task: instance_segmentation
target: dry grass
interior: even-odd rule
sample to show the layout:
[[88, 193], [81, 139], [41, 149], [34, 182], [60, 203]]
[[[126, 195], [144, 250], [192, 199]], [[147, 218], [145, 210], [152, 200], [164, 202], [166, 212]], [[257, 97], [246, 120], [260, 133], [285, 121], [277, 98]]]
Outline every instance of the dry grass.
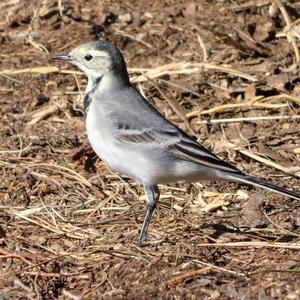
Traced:
[[[68, 1], [43, 1], [27, 2], [7, 0], [0, 4], [2, 8], [0, 27], [5, 29], [0, 77], [3, 102], [1, 110], [0, 185], [0, 267], [0, 298], [7, 299], [179, 299], [240, 299], [267, 298], [299, 299], [299, 227], [300, 204], [271, 193], [227, 183], [180, 183], [161, 187], [161, 199], [150, 227], [150, 235], [155, 237], [140, 249], [135, 243], [145, 212], [143, 189], [130, 180], [113, 173], [94, 154], [87, 143], [82, 115], [81, 93], [87, 81], [78, 71], [50, 65], [48, 54], [66, 51], [81, 41], [92, 39], [92, 23], [106, 27], [101, 37], [113, 39], [121, 48], [128, 62], [131, 80], [165, 115], [223, 158], [245, 171], [296, 191], [300, 189], [299, 149], [300, 141], [298, 121], [300, 113], [299, 79], [289, 67], [298, 62], [298, 41], [294, 33], [291, 49], [285, 39], [276, 38], [277, 28], [266, 29], [259, 23], [261, 17], [266, 23], [273, 20], [267, 13], [275, 2], [280, 6], [275, 15], [296, 31], [297, 21], [287, 22], [288, 11], [278, 1], [261, 1], [234, 2], [203, 1], [204, 16], [192, 5], [166, 4], [163, 10], [142, 1], [141, 5], [145, 26], [137, 26], [132, 5], [109, 2], [94, 16], [92, 7], [100, 7], [98, 2]], [[247, 28], [254, 22], [258, 27], [251, 38]], [[240, 12], [244, 12], [245, 28], [239, 22]], [[230, 27], [239, 26], [240, 37], [235, 31], [227, 32]], [[213, 22], [217, 18], [221, 18], [215, 26], [201, 26]], [[128, 12], [133, 20], [123, 24]], [[115, 19], [107, 11], [112, 10], [119, 17]], [[258, 38], [268, 34], [269, 42]], [[274, 82], [265, 80], [274, 75]], [[215, 15], [215, 11], [223, 11], [222, 15]], [[174, 23], [164, 23], [169, 17]], [[166, 45], [160, 34], [166, 35]], [[264, 55], [263, 47], [271, 55]], [[250, 42], [256, 38], [257, 46]]]

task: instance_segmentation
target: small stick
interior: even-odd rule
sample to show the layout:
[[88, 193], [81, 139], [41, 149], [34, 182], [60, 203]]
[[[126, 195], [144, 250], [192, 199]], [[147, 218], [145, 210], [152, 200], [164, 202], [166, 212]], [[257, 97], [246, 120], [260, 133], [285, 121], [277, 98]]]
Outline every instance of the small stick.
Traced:
[[197, 38], [201, 48], [202, 48], [203, 54], [203, 60], [205, 63], [208, 59], [208, 56], [206, 48], [203, 40], [200, 36], [201, 35], [197, 35]]
[[37, 123], [43, 119], [44, 119], [56, 112], [65, 107], [65, 105], [59, 106], [56, 104], [51, 104], [35, 113], [34, 114], [32, 117], [32, 121], [31, 119], [27, 124], [29, 125], [33, 125]]
[[[279, 99], [284, 98], [286, 98], [291, 101], [294, 102], [299, 105], [300, 103], [300, 99], [287, 94], [279, 94], [281, 95], [272, 96], [268, 97], [258, 96], [245, 102], [240, 103], [226, 104], [219, 105], [209, 109], [200, 111], [194, 111], [190, 113], [186, 114], [187, 118], [191, 118], [199, 116], [199, 115], [215, 113], [216, 112], [224, 111], [236, 108], [249, 107], [273, 108], [279, 108], [288, 106], [288, 104], [269, 104], [263, 103], [265, 102]], [[264, 102], [262, 103], [258, 103], [260, 102]]]
[[170, 106], [178, 116], [185, 124], [190, 131], [195, 135], [196, 135], [196, 133], [194, 129], [192, 127], [177, 101], [168, 97], [158, 86], [152, 79], [149, 79], [149, 80], [154, 86], [162, 96], [168, 103]]
[[61, 67], [49, 66], [42, 66], [38, 67], [29, 68], [19, 69], [8, 69], [0, 71], [0, 75], [18, 75], [26, 73], [33, 74], [31, 73], [44, 74], [56, 73], [69, 74], [76, 74], [80, 75], [84, 73], [80, 72], [81, 71], [75, 71], [59, 68]]
[[153, 49], [153, 47], [149, 44], [140, 39], [137, 38], [132, 35], [130, 35], [120, 30], [118, 30], [113, 33], [119, 35], [126, 37], [127, 37], [142, 44], [148, 48]]
[[265, 116], [249, 117], [231, 118], [215, 119], [211, 119], [199, 121], [198, 120], [197, 124], [210, 124], [229, 123], [248, 122], [266, 121], [271, 120], [291, 120], [300, 119], [300, 115], [293, 115], [291, 116]]
[[240, 5], [235, 5], [231, 8], [236, 11], [240, 11], [248, 9], [252, 7], [260, 7], [268, 5], [273, 1], [271, 0], [261, 1], [253, 0], [255, 1], [252, 0]]
[[157, 80], [160, 82], [162, 82], [172, 87], [174, 87], [182, 90], [186, 92], [188, 92], [193, 95], [195, 95], [195, 96], [200, 98], [201, 96], [200, 94], [188, 88], [175, 83], [171, 81], [165, 80], [160, 78], [160, 79]]
[[[207, 69], [208, 70], [214, 70], [230, 74], [234, 76], [240, 77], [248, 80], [253, 82], [257, 81], [257, 78], [253, 76], [238, 70], [231, 68], [226, 65], [218, 65], [211, 63], [172, 63], [157, 67], [153, 68], [128, 68], [128, 73], [138, 73], [143, 75], [131, 78], [133, 83], [144, 82], [148, 80], [149, 78], [153, 79], [167, 75], [187, 75], [202, 72]], [[17, 75], [26, 73], [33, 74], [31, 73], [44, 74], [57, 73], [83, 75], [83, 73], [79, 71], [68, 70], [53, 66], [42, 66], [38, 67], [28, 68], [18, 70], [14, 69], [8, 69], [0, 71], [0, 75]]]
[[[246, 274], [239, 272], [233, 271], [226, 268], [216, 266], [212, 264], [201, 261], [195, 259], [194, 261], [193, 259], [193, 262], [207, 266], [212, 267], [210, 268], [216, 269], [220, 271], [225, 272], [239, 276], [246, 277]], [[208, 244], [211, 245], [216, 245], [214, 244]], [[201, 246], [203, 245], [201, 244], [200, 244]]]
[[[150, 69], [144, 74], [134, 78], [132, 78], [132, 82], [143, 82], [148, 80], [148, 78], [154, 79], [155, 78], [167, 75], [187, 75], [196, 73], [203, 72], [203, 70], [214, 70], [230, 74], [231, 75], [243, 78], [253, 82], [257, 81], [257, 78], [255, 77], [235, 69], [231, 68], [226, 65], [216, 65], [212, 63], [207, 63], [201, 62], [203, 63], [172, 63]], [[135, 67], [134, 71], [138, 72], [140, 70], [136, 68]], [[146, 69], [141, 69], [142, 71]]]
[[170, 285], [174, 285], [179, 284], [188, 279], [199, 275], [205, 275], [211, 272], [212, 271], [212, 267], [208, 266], [203, 268], [191, 271], [181, 274], [178, 275], [169, 280], [162, 284]]
[[63, 15], [63, 9], [62, 0], [58, 0], [57, 4], [58, 6], [59, 13], [62, 18]]
[[197, 244], [197, 247], [224, 247], [263, 247], [272, 248], [291, 249], [300, 250], [300, 244], [298, 243], [290, 243], [274, 242], [276, 243], [258, 241], [254, 242], [248, 241], [244, 241], [242, 242], [238, 242], [218, 243], [209, 243]]
[[281, 171], [288, 174], [292, 174], [295, 176], [300, 177], [300, 168], [299, 166], [289, 167], [284, 167], [272, 161], [253, 153], [249, 151], [250, 150], [236, 148], [233, 144], [229, 143], [229, 146], [235, 148], [236, 150], [237, 151], [249, 157], [266, 165], [272, 167]]
[[[300, 61], [300, 56], [298, 47], [293, 34], [291, 32], [287, 31], [286, 34], [288, 41], [291, 43], [295, 53], [296, 59], [296, 63], [297, 65]], [[281, 12], [288, 28], [290, 28], [292, 24], [292, 21], [285, 7], [281, 2], [280, 0], [275, 0], [275, 1]]]

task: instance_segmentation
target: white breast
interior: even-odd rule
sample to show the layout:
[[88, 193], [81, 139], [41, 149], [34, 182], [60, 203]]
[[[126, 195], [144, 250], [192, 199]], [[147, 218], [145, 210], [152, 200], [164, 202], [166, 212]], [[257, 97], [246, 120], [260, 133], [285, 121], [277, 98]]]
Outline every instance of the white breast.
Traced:
[[114, 153], [116, 151], [115, 142], [113, 138], [113, 133], [109, 130], [110, 128], [109, 120], [106, 120], [105, 115], [103, 111], [101, 111], [101, 107], [97, 107], [92, 101], [88, 110], [86, 118], [86, 128], [89, 141], [92, 147], [98, 156], [112, 168], [116, 165], [116, 159]]
[[127, 149], [125, 149], [121, 144], [121, 142], [116, 139], [113, 131], [112, 120], [110, 120], [102, 109], [101, 106], [97, 105], [92, 101], [88, 110], [86, 118], [86, 126], [88, 138], [91, 145], [94, 150], [99, 157], [113, 170], [118, 172], [129, 176], [134, 178], [138, 181], [140, 179], [135, 169], [137, 168], [136, 163], [136, 155]]

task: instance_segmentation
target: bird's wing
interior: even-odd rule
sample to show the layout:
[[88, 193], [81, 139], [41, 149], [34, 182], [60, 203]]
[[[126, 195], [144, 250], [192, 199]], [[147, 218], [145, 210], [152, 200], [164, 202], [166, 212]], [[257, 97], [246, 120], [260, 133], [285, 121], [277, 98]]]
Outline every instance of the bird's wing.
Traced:
[[127, 125], [123, 124], [119, 124], [116, 136], [117, 139], [127, 144], [134, 144], [138, 146], [148, 145], [150, 147], [165, 147], [169, 154], [179, 159], [191, 162], [231, 173], [241, 173], [239, 170], [219, 158], [207, 149], [194, 140], [176, 126], [165, 129], [156, 130], [147, 128], [148, 129], [137, 129], [131, 128]]
[[146, 146], [150, 149], [158, 148], [161, 151], [166, 151], [175, 158], [191, 162], [224, 171], [242, 174], [239, 170], [219, 158], [194, 140], [183, 131], [170, 122], [163, 116], [133, 88], [120, 91], [120, 96], [121, 102], [111, 101], [109, 108], [111, 112], [111, 119], [115, 121], [115, 138], [126, 144], [134, 144], [138, 147]]

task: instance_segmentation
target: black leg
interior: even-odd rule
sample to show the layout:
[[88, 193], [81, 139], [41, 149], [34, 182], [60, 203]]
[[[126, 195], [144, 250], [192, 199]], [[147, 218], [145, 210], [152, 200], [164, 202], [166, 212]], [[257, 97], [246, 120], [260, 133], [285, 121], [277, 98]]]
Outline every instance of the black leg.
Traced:
[[145, 195], [146, 197], [147, 210], [142, 227], [139, 238], [138, 239], [138, 245], [141, 246], [144, 241], [145, 241], [147, 237], [147, 233], [150, 222], [157, 203], [159, 199], [160, 193], [157, 185], [148, 185], [144, 184]]

